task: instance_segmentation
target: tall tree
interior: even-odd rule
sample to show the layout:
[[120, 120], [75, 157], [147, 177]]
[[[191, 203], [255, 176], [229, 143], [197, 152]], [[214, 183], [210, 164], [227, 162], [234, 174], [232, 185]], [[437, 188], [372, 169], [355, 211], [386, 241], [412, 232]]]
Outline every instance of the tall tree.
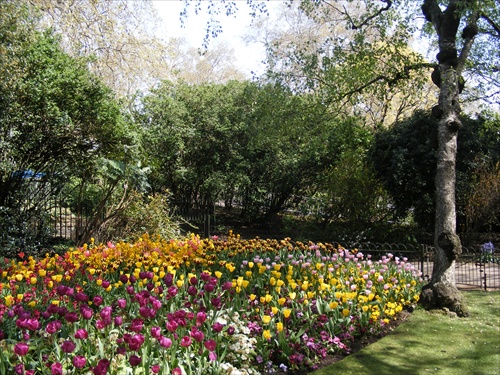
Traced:
[[158, 37], [158, 30], [161, 24], [151, 1], [128, 1], [124, 0], [108, 1], [80, 0], [67, 1], [49, 0], [28, 0], [34, 11], [39, 11], [42, 17], [38, 27], [44, 28], [51, 27], [57, 34], [62, 36], [61, 41], [64, 50], [73, 56], [79, 56], [94, 57], [88, 63], [90, 69], [121, 97], [134, 95], [137, 90], [146, 90], [160, 79], [169, 78], [170, 72], [167, 58], [170, 52], [166, 43]]
[[461, 296], [455, 285], [455, 260], [461, 252], [461, 242], [456, 232], [456, 206], [455, 197], [456, 175], [457, 134], [462, 125], [459, 115], [461, 111], [459, 96], [463, 88], [463, 74], [473, 45], [479, 31], [487, 33], [495, 44], [500, 48], [500, 30], [498, 2], [486, 1], [452, 0], [443, 4], [436, 0], [423, 0], [422, 10], [427, 22], [431, 23], [436, 33], [439, 51], [437, 55], [438, 64], [434, 72], [433, 80], [440, 89], [438, 104], [434, 108], [433, 112], [438, 121], [437, 170], [435, 180], [436, 185], [435, 240], [435, 258], [432, 278], [422, 291], [421, 302], [427, 307], [446, 307], [460, 315], [468, 315]]
[[[373, 96], [399, 82], [411, 82], [416, 78], [410, 74], [417, 69], [429, 66], [421, 59], [407, 59], [400, 51], [407, 48], [409, 37], [422, 25], [414, 10], [419, 5], [426, 21], [423, 27], [426, 31], [431, 31], [438, 50], [433, 77], [433, 81], [439, 88], [438, 104], [434, 108], [434, 114], [438, 119], [437, 171], [436, 178], [435, 264], [431, 281], [423, 290], [422, 303], [429, 308], [447, 308], [459, 315], [468, 315], [461, 295], [456, 287], [454, 270], [455, 260], [461, 249], [460, 239], [456, 233], [456, 215], [455, 200], [457, 137], [460, 126], [460, 94], [463, 89], [463, 75], [470, 64], [482, 73], [473, 77], [481, 84], [486, 76], [489, 84], [482, 93], [498, 104], [498, 73], [500, 29], [498, 0], [418, 0], [369, 0], [359, 1], [300, 0], [300, 10], [309, 15], [321, 8], [328, 9], [330, 19], [335, 18], [336, 23], [342, 22], [354, 32], [350, 39], [339, 39], [337, 46], [349, 45], [347, 53], [341, 48], [332, 49], [333, 54], [339, 53], [342, 57], [345, 69], [337, 71], [359, 80], [346, 81], [346, 85], [337, 85], [335, 80], [329, 81], [333, 98], [355, 97], [360, 93], [375, 89]], [[217, 4], [224, 9], [226, 14], [234, 14], [235, 2], [223, 1]], [[475, 41], [482, 47], [480, 53], [472, 54]], [[310, 79], [328, 78], [328, 74], [316, 76], [312, 74]], [[395, 60], [384, 60], [382, 50]], [[331, 65], [335, 72], [338, 65]], [[199, 7], [202, 2], [196, 1]], [[398, 42], [391, 44], [384, 42]]]
[[89, 71], [85, 60], [73, 58], [63, 51], [56, 36], [49, 31], [35, 32], [36, 19], [31, 18], [25, 5], [13, 0], [0, 2], [0, 146], [0, 224], [2, 228], [0, 239], [1, 247], [15, 249], [27, 245], [29, 239], [34, 246], [50, 234], [45, 231], [31, 235], [29, 227], [48, 227], [37, 224], [36, 226], [29, 224], [47, 216], [46, 206], [70, 176], [81, 175], [93, 168], [96, 159], [100, 157], [114, 158], [120, 157], [126, 144], [132, 143], [131, 129], [111, 91]]

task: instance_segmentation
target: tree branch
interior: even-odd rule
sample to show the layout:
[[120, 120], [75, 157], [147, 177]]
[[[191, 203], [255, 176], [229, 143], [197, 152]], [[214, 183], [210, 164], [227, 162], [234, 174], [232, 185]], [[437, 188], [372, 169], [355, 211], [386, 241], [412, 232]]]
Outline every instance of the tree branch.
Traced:
[[437, 64], [429, 63], [417, 63], [419, 64], [405, 65], [402, 71], [396, 73], [393, 77], [389, 77], [384, 75], [380, 75], [376, 77], [364, 84], [356, 88], [341, 95], [339, 99], [347, 98], [355, 94], [363, 92], [366, 88], [378, 82], [386, 82], [390, 86], [391, 86], [402, 80], [407, 78], [410, 72], [410, 71], [425, 68], [435, 68]]
[[[382, 8], [378, 9], [378, 11], [368, 16], [360, 23], [356, 25], [354, 21], [349, 15], [344, 5], [344, 14], [348, 17], [349, 21], [351, 24], [351, 29], [356, 30], [357, 30], [365, 26], [371, 21], [375, 18], [379, 17], [381, 14], [387, 11], [391, 8], [392, 4], [392, 0], [380, 0], [381, 2], [387, 4]], [[330, 5], [329, 3], [325, 1], [326, 4]]]
[[[458, 58], [458, 63], [456, 69], [459, 75], [463, 71], [465, 63], [466, 62], [474, 41], [474, 39], [477, 33], [477, 22], [479, 18], [479, 14], [475, 12], [471, 16], [467, 25], [464, 29], [463, 35], [464, 39], [464, 44]], [[467, 32], [467, 30], [474, 30], [471, 32]]]
[[491, 18], [484, 14], [481, 14], [481, 18], [485, 20], [486, 20], [487, 24], [488, 22], [496, 32], [498, 34], [497, 37], [500, 37], [500, 26], [494, 22]]

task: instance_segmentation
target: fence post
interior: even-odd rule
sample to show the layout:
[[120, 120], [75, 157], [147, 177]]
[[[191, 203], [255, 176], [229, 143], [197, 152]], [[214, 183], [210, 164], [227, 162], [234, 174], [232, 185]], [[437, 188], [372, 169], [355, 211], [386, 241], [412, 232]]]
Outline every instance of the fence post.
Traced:
[[425, 255], [426, 245], [422, 244], [420, 246], [420, 258], [421, 274], [424, 275], [424, 259]]
[[204, 234], [205, 238], [209, 238], [210, 236], [210, 210], [207, 208], [205, 208], [204, 215]]

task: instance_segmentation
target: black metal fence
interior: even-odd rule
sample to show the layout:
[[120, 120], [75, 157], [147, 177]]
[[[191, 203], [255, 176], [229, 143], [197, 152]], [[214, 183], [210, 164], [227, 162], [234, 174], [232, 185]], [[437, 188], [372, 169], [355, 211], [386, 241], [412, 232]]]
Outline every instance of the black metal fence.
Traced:
[[[500, 252], [486, 251], [480, 245], [465, 247], [457, 260], [455, 267], [456, 283], [461, 288], [500, 289]], [[434, 250], [432, 245], [424, 244], [380, 243], [339, 242], [333, 244], [342, 246], [348, 249], [357, 249], [365, 254], [370, 254], [375, 260], [389, 253], [396, 257], [405, 259], [419, 269], [424, 277], [429, 279], [432, 275]], [[90, 218], [83, 210], [73, 211], [61, 202], [51, 202], [50, 207], [50, 215], [54, 237], [75, 242], [79, 240]], [[174, 203], [174, 212], [181, 220], [181, 225], [186, 231], [190, 231], [207, 238], [215, 234], [216, 220], [215, 207], [203, 208], [192, 208], [188, 204]]]
[[[482, 289], [487, 290], [496, 289], [500, 289], [500, 253], [492, 251], [490, 252], [486, 251], [479, 245], [464, 248], [455, 263], [455, 278], [458, 289]], [[433, 268], [434, 248], [432, 245], [418, 244], [376, 243], [360, 243], [353, 242], [349, 243], [337, 243], [348, 249], [357, 249], [365, 254], [371, 254], [373, 259], [378, 259], [390, 252], [395, 257], [405, 259], [420, 270], [424, 278], [429, 279], [432, 275]]]

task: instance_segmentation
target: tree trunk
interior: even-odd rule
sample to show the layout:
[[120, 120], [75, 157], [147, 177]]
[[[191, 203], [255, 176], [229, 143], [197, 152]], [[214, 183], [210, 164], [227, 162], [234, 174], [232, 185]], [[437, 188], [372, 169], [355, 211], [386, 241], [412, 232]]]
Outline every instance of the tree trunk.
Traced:
[[457, 6], [457, 2], [452, 0], [443, 12], [435, 0], [425, 0], [422, 9], [427, 20], [433, 23], [439, 39], [439, 52], [437, 56], [439, 64], [433, 75], [433, 82], [440, 88], [439, 103], [433, 110], [433, 114], [439, 119], [438, 126], [438, 138], [437, 169], [435, 181], [436, 189], [435, 201], [436, 207], [435, 235], [434, 242], [435, 251], [432, 277], [429, 283], [423, 288], [420, 299], [423, 306], [428, 309], [438, 308], [442, 309], [446, 308], [460, 316], [467, 316], [468, 312], [462, 297], [455, 284], [455, 260], [462, 250], [460, 239], [456, 232], [456, 218], [455, 195], [457, 143], [457, 133], [462, 124], [459, 117], [460, 112], [459, 95], [461, 90], [460, 83], [460, 72], [463, 65], [460, 60], [466, 58], [466, 51], [459, 57], [456, 47], [458, 27], [460, 22], [460, 17]]

